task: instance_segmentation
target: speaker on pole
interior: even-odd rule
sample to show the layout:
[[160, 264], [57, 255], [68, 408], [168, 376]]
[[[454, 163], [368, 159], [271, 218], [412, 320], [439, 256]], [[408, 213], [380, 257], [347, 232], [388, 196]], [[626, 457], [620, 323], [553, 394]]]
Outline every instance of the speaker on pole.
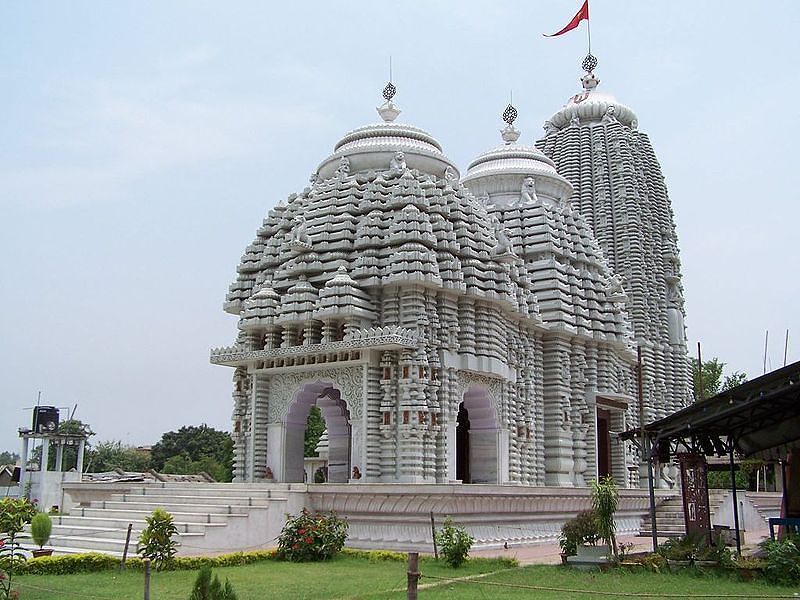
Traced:
[[36, 406], [33, 412], [33, 429], [36, 434], [49, 433], [53, 433], [58, 429], [59, 421], [59, 412], [58, 408], [50, 406]]

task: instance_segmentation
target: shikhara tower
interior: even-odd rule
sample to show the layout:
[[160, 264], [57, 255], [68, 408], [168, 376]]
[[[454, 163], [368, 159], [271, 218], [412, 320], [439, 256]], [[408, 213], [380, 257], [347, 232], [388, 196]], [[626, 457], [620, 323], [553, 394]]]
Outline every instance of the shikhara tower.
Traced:
[[600, 82], [592, 70], [597, 62], [590, 55], [584, 65], [588, 70], [581, 79], [583, 91], [575, 95], [544, 124], [545, 136], [535, 144], [553, 160], [559, 173], [572, 183], [574, 192], [569, 201], [588, 223], [616, 275], [620, 277], [628, 298], [626, 307], [637, 344], [642, 347], [644, 372], [644, 401], [647, 421], [661, 418], [691, 402], [691, 376], [688, 362], [684, 323], [685, 313], [677, 238], [672, 209], [661, 169], [647, 134], [640, 131], [634, 111], [598, 89]]
[[688, 387], [681, 293], [674, 226], [658, 165], [645, 136], [635, 130], [633, 111], [596, 92], [596, 77], [587, 74], [585, 97], [578, 95], [549, 121], [547, 137], [535, 147], [518, 143], [515, 107], [507, 107], [501, 145], [477, 157], [462, 176], [430, 133], [398, 123], [392, 83], [385, 88], [380, 123], [361, 127], [345, 135], [311, 176], [311, 185], [270, 210], [253, 243], [246, 249], [225, 302], [225, 310], [240, 317], [236, 345], [211, 351], [211, 362], [234, 367], [235, 480], [303, 482], [303, 434], [311, 405], [319, 405], [327, 424], [329, 482], [476, 483], [582, 486], [598, 475], [610, 474], [623, 486], [638, 486], [638, 457], [612, 434], [638, 425], [634, 370], [636, 342], [645, 346], [648, 414], [659, 416], [684, 403]]

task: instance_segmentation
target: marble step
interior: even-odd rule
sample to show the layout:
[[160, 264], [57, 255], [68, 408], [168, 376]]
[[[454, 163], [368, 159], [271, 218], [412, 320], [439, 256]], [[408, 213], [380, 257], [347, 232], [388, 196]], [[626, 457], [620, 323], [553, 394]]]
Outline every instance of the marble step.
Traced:
[[156, 508], [160, 508], [170, 513], [221, 514], [231, 515], [236, 514], [246, 514], [250, 507], [245, 505], [223, 504], [197, 504], [173, 502], [127, 501], [92, 501], [88, 507], [83, 507], [75, 510], [86, 511], [91, 509], [110, 510], [124, 510], [132, 512], [144, 511], [151, 514]]
[[[275, 502], [286, 502], [285, 498], [250, 496], [214, 496], [192, 495], [177, 495], [163, 493], [146, 495], [132, 494], [114, 494], [107, 502], [122, 502], [131, 503], [136, 502], [186, 504], [201, 505], [227, 505], [265, 508]], [[102, 503], [104, 501], [97, 501], [96, 504]]]
[[[70, 516], [81, 516], [97, 518], [114, 518], [126, 520], [127, 522], [142, 521], [152, 513], [152, 508], [143, 510], [135, 510], [128, 508], [119, 509], [86, 507], [73, 510]], [[227, 523], [228, 519], [241, 517], [246, 519], [247, 513], [217, 513], [209, 511], [169, 511], [176, 522], [209, 523]]]
[[[85, 517], [69, 515], [53, 516], [53, 528], [60, 527], [91, 527], [102, 529], [127, 530], [128, 524], [132, 524], [137, 532], [145, 527], [145, 518], [132, 518], [128, 515], [109, 517]], [[201, 531], [207, 526], [219, 527], [227, 525], [227, 520], [221, 520], [210, 523], [207, 522], [206, 515], [202, 515], [193, 520], [174, 520], [176, 527], [183, 532]]]

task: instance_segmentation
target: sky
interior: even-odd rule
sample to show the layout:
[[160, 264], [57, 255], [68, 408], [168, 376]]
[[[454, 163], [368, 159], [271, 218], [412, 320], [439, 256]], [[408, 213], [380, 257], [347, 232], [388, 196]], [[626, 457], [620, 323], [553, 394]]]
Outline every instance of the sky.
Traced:
[[[579, 89], [580, 63], [586, 51], [586, 26], [557, 38], [542, 37], [563, 27], [580, 7], [580, 0], [468, 2], [120, 2], [7, 2], [0, 4], [0, 411], [0, 450], [18, 450], [17, 427], [27, 426], [40, 391], [42, 404], [63, 407], [94, 428], [96, 441], [117, 440], [133, 445], [154, 444], [164, 432], [199, 423], [230, 429], [232, 370], [208, 364], [209, 348], [233, 342], [237, 319], [222, 312], [222, 301], [239, 259], [270, 207], [306, 186], [309, 176], [347, 131], [374, 121], [391, 55], [401, 121], [429, 130], [464, 171], [472, 158], [499, 143], [500, 116], [512, 91], [525, 144], [540, 138], [542, 123]], [[592, 42], [602, 89], [637, 111], [640, 130], [648, 132], [666, 177], [679, 233], [691, 353], [701, 341], [704, 359], [715, 357], [752, 377], [763, 373], [765, 331], [769, 331], [767, 370], [783, 365], [785, 331], [790, 330], [788, 362], [800, 360], [797, 141], [800, 137], [796, 31], [800, 22], [800, 2], [591, 0]]]

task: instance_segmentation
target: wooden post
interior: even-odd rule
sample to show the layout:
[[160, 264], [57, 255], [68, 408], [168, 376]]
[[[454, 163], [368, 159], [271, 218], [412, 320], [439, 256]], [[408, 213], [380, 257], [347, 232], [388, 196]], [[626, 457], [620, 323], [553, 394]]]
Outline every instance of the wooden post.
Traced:
[[[407, 600], [417, 600], [418, 596], [417, 590], [420, 574], [418, 570], [418, 553], [414, 552], [408, 552], [408, 559], [407, 582]], [[144, 599], [149, 600], [149, 598]]]
[[143, 560], [144, 568], [144, 600], [150, 600], [150, 577], [151, 573], [150, 568], [150, 559], [146, 558]]
[[430, 513], [431, 529], [432, 533], [433, 545], [435, 558], [438, 562], [438, 551], [436, 539], [436, 533], [434, 519], [433, 510]]
[[126, 540], [120, 565], [120, 571], [124, 571], [129, 547], [132, 530], [132, 523], [129, 523], [127, 530]]

